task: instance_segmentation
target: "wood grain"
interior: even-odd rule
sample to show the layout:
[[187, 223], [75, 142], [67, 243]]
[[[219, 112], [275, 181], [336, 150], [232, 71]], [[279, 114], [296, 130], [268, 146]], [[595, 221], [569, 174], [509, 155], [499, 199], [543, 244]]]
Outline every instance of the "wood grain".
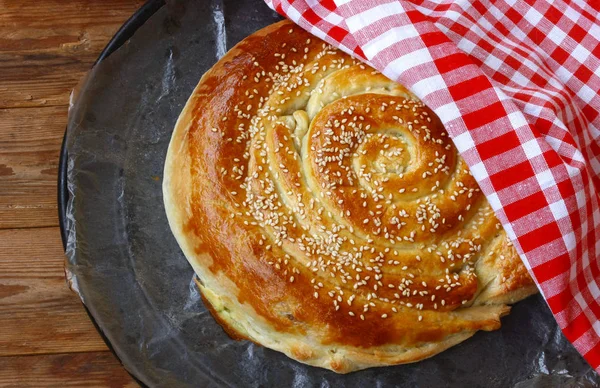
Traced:
[[87, 72], [107, 43], [122, 24], [143, 4], [144, 0], [48, 0], [40, 1], [0, 0], [0, 387], [25, 387], [94, 386], [111, 387], [136, 386], [102, 341], [76, 295], [68, 289], [64, 276], [64, 256], [57, 227], [56, 180], [60, 146], [66, 124], [69, 93]]
[[7, 357], [0, 358], [0, 387], [30, 387], [34, 388], [45, 387], [139, 387], [110, 352], [93, 352], [89, 353]]
[[101, 51], [123, 22], [128, 18], [143, 4], [144, 0], [90, 0], [66, 1], [62, 0], [22, 1], [0, 0], [0, 108], [60, 105], [67, 105], [70, 92], [92, 65]]
[[56, 195], [58, 164], [61, 143], [66, 124], [67, 114], [67, 106], [37, 107], [23, 109], [0, 109], [0, 229], [29, 227], [58, 226]]
[[0, 230], [0, 356], [51, 353], [101, 351], [107, 349], [83, 308], [79, 299], [66, 285], [63, 266], [65, 260], [60, 239], [59, 228]]

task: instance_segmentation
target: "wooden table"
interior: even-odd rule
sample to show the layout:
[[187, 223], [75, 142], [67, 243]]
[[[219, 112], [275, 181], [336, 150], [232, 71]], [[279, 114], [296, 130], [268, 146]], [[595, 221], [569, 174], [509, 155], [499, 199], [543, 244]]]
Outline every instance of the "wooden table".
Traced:
[[103, 48], [119, 27], [144, 1], [138, 0], [0, 0], [0, 387], [102, 386], [119, 387], [136, 385], [105, 345], [87, 315], [78, 298], [66, 285], [63, 268], [65, 258], [61, 243], [57, 217], [56, 188], [59, 153], [67, 119], [67, 111], [70, 91], [89, 69]]

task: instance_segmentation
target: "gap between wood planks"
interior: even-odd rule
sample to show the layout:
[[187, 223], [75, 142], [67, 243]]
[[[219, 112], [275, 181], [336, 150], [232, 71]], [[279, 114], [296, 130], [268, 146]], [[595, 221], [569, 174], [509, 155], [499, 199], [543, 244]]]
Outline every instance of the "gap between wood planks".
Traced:
[[48, 228], [12, 229], [0, 230], [0, 356], [10, 356], [75, 352], [105, 351], [107, 348], [82, 306], [79, 298], [67, 286], [64, 274], [64, 255], [58, 227]]
[[0, 229], [14, 228], [58, 226], [57, 190], [57, 179], [60, 150], [67, 120], [67, 105], [61, 105], [53, 107], [37, 107], [0, 109]]
[[118, 361], [109, 351], [101, 352], [78, 353], [8, 357], [0, 357], [0, 386], [5, 387], [87, 387], [91, 386], [124, 387], [137, 387], [137, 385]]
[[70, 91], [90, 68], [101, 51], [117, 30], [144, 2], [143, 0], [104, 0], [100, 2], [92, 0], [79, 0], [75, 1], [53, 0], [37, 1], [33, 2], [0, 0], [0, 80], [0, 106], [7, 107], [55, 105], [67, 104]]

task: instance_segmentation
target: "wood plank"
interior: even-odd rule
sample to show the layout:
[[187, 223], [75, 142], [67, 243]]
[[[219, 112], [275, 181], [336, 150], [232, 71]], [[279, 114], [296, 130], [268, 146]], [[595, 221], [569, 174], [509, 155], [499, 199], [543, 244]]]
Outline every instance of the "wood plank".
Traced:
[[55, 107], [38, 107], [23, 109], [0, 109], [0, 229], [10, 228], [58, 226], [56, 194], [58, 165], [60, 148], [67, 120], [67, 106], [57, 106]]
[[69, 93], [91, 66], [107, 43], [118, 29], [144, 2], [143, 0], [88, 0], [72, 1], [56, 0], [34, 1], [20, 1], [0, 0], [0, 72], [0, 108], [48, 105], [63, 105], [68, 103]]
[[44, 387], [139, 387], [114, 356], [109, 352], [93, 352], [91, 353], [73, 353], [69, 354], [5, 357], [0, 357], [0, 387], [30, 387], [35, 388]]
[[14, 229], [0, 230], [0, 356], [51, 353], [103, 351], [107, 348], [88, 317], [78, 297], [67, 287], [63, 268], [64, 256], [60, 239], [59, 227], [32, 229]]
[[[121, 25], [145, 0], [46, 0], [41, 2], [0, 0], [0, 225], [0, 229], [56, 225], [56, 178], [59, 148], [66, 122], [66, 108], [71, 90], [88, 70], [106, 44]], [[86, 314], [78, 298], [66, 286], [63, 270], [64, 257], [58, 227], [40, 229], [0, 230], [0, 357], [0, 382], [0, 386], [36, 387], [45, 386], [136, 386], [115, 358], [109, 353]], [[1, 110], [21, 106], [28, 109]], [[71, 354], [65, 352], [85, 352]]]

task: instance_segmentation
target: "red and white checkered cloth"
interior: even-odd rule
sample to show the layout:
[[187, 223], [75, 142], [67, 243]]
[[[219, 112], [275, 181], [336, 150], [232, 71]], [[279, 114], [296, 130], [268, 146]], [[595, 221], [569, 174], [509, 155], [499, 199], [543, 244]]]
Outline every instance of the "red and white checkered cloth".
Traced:
[[600, 1], [524, 0], [479, 1], [472, 0], [265, 0], [269, 6], [318, 37], [362, 60], [410, 89], [438, 114], [537, 283], [563, 332], [596, 371], [600, 372], [600, 56]]

